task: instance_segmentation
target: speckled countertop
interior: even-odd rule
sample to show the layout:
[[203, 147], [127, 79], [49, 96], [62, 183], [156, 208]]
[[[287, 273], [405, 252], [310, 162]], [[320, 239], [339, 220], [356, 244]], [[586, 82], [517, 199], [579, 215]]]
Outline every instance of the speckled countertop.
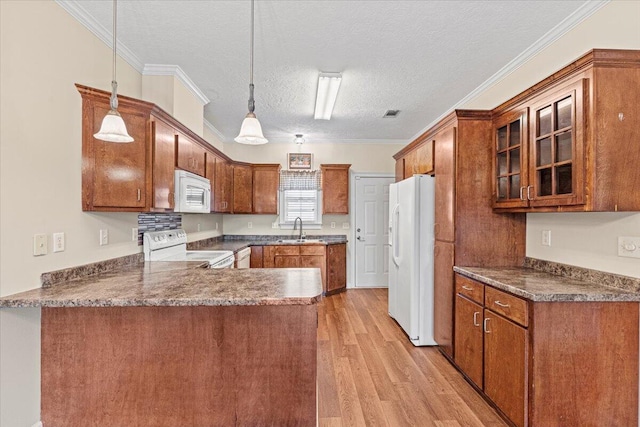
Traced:
[[343, 235], [307, 235], [307, 239], [315, 239], [305, 243], [278, 241], [284, 239], [290, 240], [295, 238], [287, 235], [225, 235], [224, 239], [216, 238], [202, 240], [188, 243], [188, 250], [229, 250], [235, 252], [250, 246], [281, 245], [329, 245], [347, 243], [347, 238]]
[[318, 303], [322, 292], [322, 283], [319, 269], [225, 269], [219, 270], [202, 268], [199, 262], [148, 262], [122, 266], [96, 275], [92, 275], [0, 298], [0, 307], [76, 307], [141, 306], [181, 306], [276, 305], [305, 305]]
[[[598, 282], [585, 280], [565, 275], [558, 275], [536, 269], [524, 267], [496, 267], [492, 268], [476, 267], [465, 267], [455, 266], [454, 271], [463, 275], [499, 289], [532, 301], [562, 302], [573, 301], [592, 301], [596, 302], [613, 301], [640, 301], [640, 292], [627, 285], [627, 283], [633, 284], [637, 279], [614, 275], [603, 275]], [[563, 266], [570, 273], [571, 266]], [[535, 260], [536, 264], [540, 264], [539, 260]], [[537, 265], [531, 261], [531, 265]]]

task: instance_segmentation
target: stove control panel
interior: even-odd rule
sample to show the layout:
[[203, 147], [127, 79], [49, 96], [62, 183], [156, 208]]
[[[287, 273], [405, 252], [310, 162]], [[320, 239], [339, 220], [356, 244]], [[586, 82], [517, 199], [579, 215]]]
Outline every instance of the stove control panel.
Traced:
[[182, 229], [177, 229], [173, 230], [169, 230], [148, 232], [144, 233], [143, 241], [143, 245], [145, 253], [187, 243], [187, 233]]

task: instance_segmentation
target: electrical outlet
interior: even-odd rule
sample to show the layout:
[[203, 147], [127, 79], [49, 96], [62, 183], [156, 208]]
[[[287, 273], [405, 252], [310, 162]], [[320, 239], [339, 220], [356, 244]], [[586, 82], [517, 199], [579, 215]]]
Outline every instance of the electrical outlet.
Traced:
[[136, 227], [132, 228], [132, 233], [131, 237], [132, 241], [138, 241], [138, 228], [134, 228]]
[[551, 231], [549, 230], [543, 230], [542, 232], [541, 245], [544, 246], [551, 246]]
[[109, 241], [109, 236], [108, 229], [100, 229], [99, 238], [100, 246], [107, 245], [108, 245]]
[[348, 222], [344, 222], [342, 225], [342, 228], [345, 229], [349, 229], [349, 224]]
[[248, 222], [248, 228], [251, 229], [252, 227], [252, 222]]
[[65, 235], [62, 231], [58, 233], [53, 233], [53, 252], [61, 252], [65, 250]]
[[279, 225], [277, 221], [275, 222], [273, 222], [272, 225], [272, 229], [276, 229], [279, 228]]
[[33, 240], [33, 245], [34, 243], [33, 252], [34, 256], [39, 256], [47, 254], [47, 247], [48, 243], [46, 234], [35, 234]]
[[640, 258], [640, 237], [631, 237], [623, 236], [618, 238], [618, 256], [623, 257]]
[[330, 225], [331, 229], [335, 229], [336, 227], [336, 222], [331, 222]]

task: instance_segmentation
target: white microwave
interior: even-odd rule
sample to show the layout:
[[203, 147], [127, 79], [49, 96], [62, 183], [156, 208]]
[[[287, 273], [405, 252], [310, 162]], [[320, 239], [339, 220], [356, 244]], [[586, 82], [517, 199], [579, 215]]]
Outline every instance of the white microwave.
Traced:
[[174, 190], [175, 196], [175, 204], [174, 211], [188, 213], [210, 213], [211, 209], [211, 185], [209, 179], [197, 175], [183, 170], [175, 170], [175, 186]]

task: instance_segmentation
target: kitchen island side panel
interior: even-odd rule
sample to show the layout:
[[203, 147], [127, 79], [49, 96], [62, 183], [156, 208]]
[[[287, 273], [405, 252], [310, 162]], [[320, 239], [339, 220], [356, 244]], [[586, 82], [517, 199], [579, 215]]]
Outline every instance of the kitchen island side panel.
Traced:
[[317, 309], [315, 305], [264, 306], [125, 307], [71, 307], [42, 309], [42, 421], [47, 425], [57, 426], [109, 425], [113, 426], [146, 425], [165, 426], [190, 425], [316, 425], [316, 349]]

